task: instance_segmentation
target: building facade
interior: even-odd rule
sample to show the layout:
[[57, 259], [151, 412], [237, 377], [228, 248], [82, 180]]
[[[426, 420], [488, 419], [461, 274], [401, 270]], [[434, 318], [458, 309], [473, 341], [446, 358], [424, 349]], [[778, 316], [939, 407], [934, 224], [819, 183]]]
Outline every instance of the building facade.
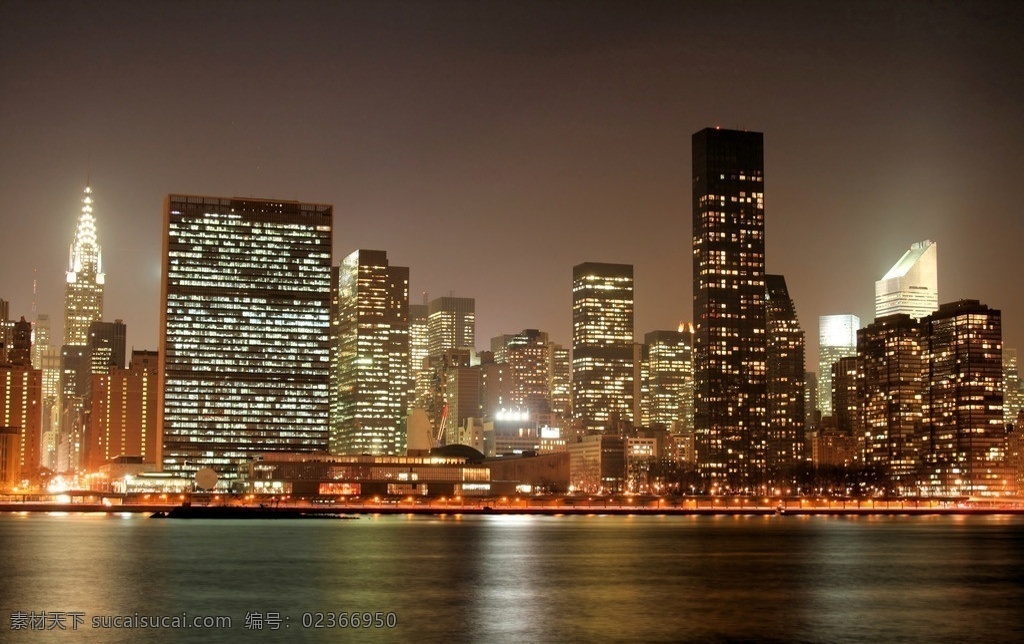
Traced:
[[766, 465], [770, 484], [777, 483], [780, 476], [793, 471], [794, 467], [805, 460], [805, 406], [804, 391], [805, 337], [798, 318], [795, 305], [789, 294], [784, 277], [780, 275], [766, 275], [767, 349], [767, 381], [768, 423], [766, 449]]
[[[41, 461], [41, 442], [42, 372], [31, 365], [30, 325], [22, 318], [14, 327], [12, 345], [4, 362], [0, 362], [0, 427], [6, 435], [0, 439], [6, 442], [3, 451], [7, 464], [3, 467], [9, 480], [33, 479], [38, 475]], [[16, 469], [10, 464], [17, 462]]]
[[876, 318], [898, 314], [905, 314], [918, 320], [938, 309], [937, 258], [937, 245], [928, 239], [924, 241], [913, 243], [900, 259], [875, 285], [875, 314]]
[[833, 414], [832, 389], [831, 375], [833, 366], [840, 358], [857, 355], [857, 331], [860, 327], [860, 317], [850, 314], [819, 316], [819, 335], [818, 390], [817, 400], [819, 409], [823, 416]]
[[713, 487], [719, 485], [735, 490], [754, 489], [764, 486], [767, 421], [767, 357], [763, 137], [762, 133], [708, 128], [692, 135], [693, 204], [693, 259], [695, 410], [695, 444], [698, 468]]
[[289, 201], [170, 195], [165, 202], [160, 357], [160, 427], [163, 433], [161, 462], [164, 471], [191, 478], [200, 468], [211, 467], [225, 479], [237, 477], [240, 468], [256, 454], [268, 451], [322, 452], [327, 450], [329, 430], [329, 345], [332, 206]]
[[685, 325], [681, 325], [677, 331], [664, 330], [647, 332], [644, 337], [645, 388], [644, 425], [680, 430], [693, 427], [693, 397], [694, 393], [692, 351], [693, 336], [692, 329]]
[[475, 298], [446, 296], [431, 300], [428, 304], [428, 314], [427, 323], [429, 356], [436, 356], [449, 349], [475, 348]]
[[617, 421], [639, 422], [633, 418], [634, 398], [633, 350], [634, 338], [634, 286], [632, 265], [600, 263], [584, 263], [573, 267], [572, 298], [573, 339], [572, 362], [572, 415], [588, 430], [604, 430]]
[[1015, 485], [1006, 457], [1006, 429], [1003, 416], [1003, 381], [1001, 313], [975, 300], [965, 300], [941, 305], [937, 311], [921, 320], [927, 369], [923, 415], [923, 471], [920, 484], [924, 492], [936, 495], [1001, 496], [1013, 493]]
[[64, 345], [86, 345], [88, 341], [89, 325], [102, 318], [105, 275], [102, 270], [102, 258], [93, 211], [92, 190], [87, 185], [73, 243], [70, 248], [69, 265], [66, 274], [65, 301]]
[[332, 368], [331, 379], [332, 403], [330, 452], [336, 454], [400, 454], [405, 452], [405, 425], [410, 391], [408, 298], [409, 268], [390, 265], [385, 251], [360, 249], [348, 256], [333, 270], [332, 289]]
[[1024, 406], [1024, 390], [1021, 385], [1019, 374], [1017, 354], [1016, 349], [1004, 347], [1002, 360], [1003, 370], [1004, 396], [1004, 423], [1009, 424], [1016, 424], [1019, 413]]
[[918, 465], [920, 461], [924, 384], [924, 361], [921, 332], [917, 321], [904, 313], [877, 319], [871, 324], [858, 331], [857, 375], [861, 438], [863, 446], [863, 464], [877, 473], [887, 493], [908, 493], [916, 490]]
[[118, 457], [136, 457], [139, 463], [156, 465], [159, 435], [157, 424], [157, 391], [158, 351], [132, 351], [131, 360], [127, 368], [113, 367], [102, 373], [92, 373], [91, 380], [89, 426], [84, 454], [84, 467], [89, 472], [98, 472], [103, 465], [113, 462]]
[[[492, 348], [496, 362], [502, 362], [508, 365], [508, 372], [511, 379], [509, 406], [521, 410], [527, 410], [533, 415], [550, 412], [551, 408], [550, 394], [549, 347], [548, 333], [534, 329], [525, 329], [519, 333], [504, 335], [492, 339]], [[495, 341], [500, 339], [500, 359], [499, 352], [495, 350]]]

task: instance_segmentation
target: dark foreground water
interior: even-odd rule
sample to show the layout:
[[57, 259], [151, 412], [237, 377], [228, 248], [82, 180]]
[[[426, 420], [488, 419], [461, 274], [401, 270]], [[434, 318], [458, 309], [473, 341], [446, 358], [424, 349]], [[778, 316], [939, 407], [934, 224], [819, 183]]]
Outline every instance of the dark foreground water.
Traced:
[[[126, 515], [27, 515], [0, 515], [0, 642], [305, 642], [369, 641], [434, 642], [645, 642], [712, 641], [1001, 642], [1024, 641], [1024, 517], [849, 518], [821, 517], [367, 517], [354, 521], [173, 521]], [[230, 629], [155, 628], [104, 628], [112, 615], [137, 619], [231, 617]], [[341, 628], [339, 613], [382, 613], [383, 627]], [[63, 620], [67, 631], [30, 628]], [[73, 616], [53, 618], [59, 613], [81, 613], [82, 623], [73, 631]]]

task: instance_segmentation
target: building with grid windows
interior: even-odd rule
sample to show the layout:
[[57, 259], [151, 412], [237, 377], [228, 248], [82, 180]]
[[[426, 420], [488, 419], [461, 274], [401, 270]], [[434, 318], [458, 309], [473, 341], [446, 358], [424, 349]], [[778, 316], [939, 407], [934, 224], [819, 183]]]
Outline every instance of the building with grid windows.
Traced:
[[162, 430], [162, 464], [164, 471], [191, 478], [200, 468], [211, 467], [225, 479], [237, 478], [241, 466], [265, 451], [324, 452], [328, 447], [330, 283], [332, 248], [332, 206], [291, 201], [170, 195], [164, 207], [164, 250], [160, 345], [159, 426]]
[[572, 298], [573, 332], [572, 371], [572, 414], [585, 430], [605, 430], [618, 421], [639, 422], [633, 417], [634, 397], [634, 286], [632, 265], [600, 263], [584, 263], [573, 267]]
[[842, 358], [856, 355], [857, 331], [860, 326], [859, 316], [849, 314], [819, 316], [819, 358], [817, 378], [818, 395], [817, 400], [818, 406], [823, 416], [835, 414], [832, 397], [832, 366]]
[[780, 475], [790, 471], [807, 456], [805, 448], [804, 370], [805, 362], [805, 337], [799, 323], [794, 302], [789, 294], [784, 275], [766, 275], [767, 293], [766, 305], [768, 342], [767, 362], [768, 424], [766, 447], [766, 464], [771, 482], [776, 483]]
[[449, 349], [475, 348], [475, 298], [445, 296], [430, 301], [428, 305], [427, 324], [428, 340], [428, 351], [430, 356], [437, 356]]
[[859, 403], [861, 442], [863, 448], [862, 463], [877, 473], [887, 492], [904, 493], [916, 489], [920, 447], [925, 368], [920, 324], [908, 315], [898, 314], [880, 318], [857, 332], [857, 396]]
[[698, 468], [713, 487], [746, 490], [760, 489], [765, 483], [765, 460], [767, 421], [767, 361], [763, 137], [762, 133], [706, 128], [692, 136], [693, 218], [693, 259], [695, 410], [695, 445]]
[[1012, 493], [1015, 487], [1014, 477], [1006, 457], [1006, 429], [1003, 416], [1003, 381], [1001, 312], [972, 299], [941, 305], [937, 311], [921, 320], [927, 371], [924, 384], [923, 431], [921, 450], [923, 461], [921, 487], [925, 493], [941, 495], [1000, 496]]
[[645, 334], [643, 349], [646, 384], [643, 388], [645, 401], [642, 406], [644, 416], [642, 424], [646, 426], [656, 425], [668, 429], [692, 429], [693, 415], [692, 330], [685, 325], [681, 325], [677, 331], [666, 330], [652, 331]]
[[404, 454], [406, 444], [406, 419], [410, 389], [409, 286], [409, 268], [390, 265], [385, 251], [360, 249], [347, 256], [332, 274], [332, 319], [331, 323], [332, 363], [331, 380], [332, 402], [330, 452], [336, 454]]

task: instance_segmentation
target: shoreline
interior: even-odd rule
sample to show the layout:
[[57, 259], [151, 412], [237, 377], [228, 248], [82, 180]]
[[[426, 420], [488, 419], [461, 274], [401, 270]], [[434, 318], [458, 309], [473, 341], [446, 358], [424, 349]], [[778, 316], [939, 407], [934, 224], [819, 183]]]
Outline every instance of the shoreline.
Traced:
[[[816, 506], [780, 509], [773, 507], [721, 507], [683, 508], [679, 507], [571, 506], [564, 507], [534, 506], [374, 505], [357, 505], [332, 504], [315, 506], [295, 505], [261, 508], [266, 514], [293, 514], [297, 511], [309, 515], [417, 515], [454, 516], [458, 515], [507, 516], [785, 516], [946, 516], [996, 515], [1024, 516], [1024, 507], [908, 507], [902, 508], [880, 507], [849, 507], [843, 508]], [[151, 514], [155, 512], [167, 512], [181, 506], [176, 504], [135, 504], [115, 505], [72, 503], [0, 503], [0, 513], [8, 514], [29, 513], [102, 514]], [[226, 506], [207, 506], [191, 506], [201, 514], [206, 507], [215, 510]], [[259, 506], [227, 506], [232, 507], [259, 509]]]

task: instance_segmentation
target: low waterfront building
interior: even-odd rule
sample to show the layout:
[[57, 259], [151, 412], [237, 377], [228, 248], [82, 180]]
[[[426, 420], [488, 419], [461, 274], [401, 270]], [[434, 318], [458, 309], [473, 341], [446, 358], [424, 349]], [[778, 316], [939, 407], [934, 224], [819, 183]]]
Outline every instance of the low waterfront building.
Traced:
[[622, 436], [610, 434], [591, 434], [569, 444], [568, 449], [570, 456], [570, 475], [571, 491], [576, 492], [601, 494], [619, 492], [624, 488], [626, 472], [626, 439]]
[[[245, 491], [256, 493], [275, 493], [302, 496], [362, 496], [369, 495], [460, 496], [487, 495], [491, 493], [490, 469], [482, 464], [482, 455], [476, 452], [477, 459], [466, 456], [396, 456], [307, 454], [303, 453], [267, 453], [259, 455], [247, 464], [243, 475]], [[476, 451], [467, 449], [470, 455]]]

